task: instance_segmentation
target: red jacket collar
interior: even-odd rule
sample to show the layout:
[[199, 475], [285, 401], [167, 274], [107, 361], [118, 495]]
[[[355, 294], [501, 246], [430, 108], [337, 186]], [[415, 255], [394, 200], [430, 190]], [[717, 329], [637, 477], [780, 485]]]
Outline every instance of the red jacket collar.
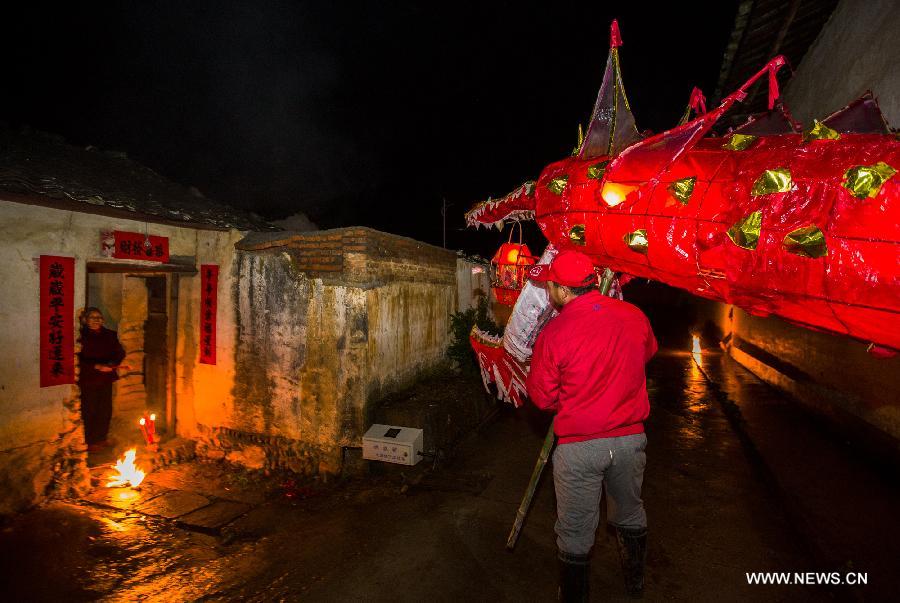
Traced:
[[561, 313], [571, 308], [575, 308], [594, 303], [600, 303], [604, 297], [599, 291], [595, 290], [579, 296], [572, 300], [565, 305], [563, 307], [560, 311]]

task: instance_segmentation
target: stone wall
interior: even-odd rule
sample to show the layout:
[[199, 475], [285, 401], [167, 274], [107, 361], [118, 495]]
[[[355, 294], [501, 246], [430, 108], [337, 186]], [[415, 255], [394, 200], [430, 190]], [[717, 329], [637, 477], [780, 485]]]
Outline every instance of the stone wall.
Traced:
[[[170, 226], [25, 204], [0, 198], [0, 281], [7, 284], [0, 289], [0, 332], [4, 343], [0, 351], [0, 514], [14, 512], [51, 496], [84, 492], [89, 486], [78, 388], [71, 385], [39, 388], [39, 301], [37, 260], [41, 254], [75, 257], [75, 308], [70, 309], [76, 317], [87, 299], [87, 263], [108, 260], [100, 255], [100, 232], [115, 230], [142, 232], [169, 237], [171, 255], [191, 258], [198, 263], [218, 263], [224, 265], [219, 290], [227, 292], [232, 285], [230, 273], [234, 242], [243, 236], [236, 231], [222, 232]], [[219, 310], [220, 354], [225, 362], [196, 371], [199, 309], [193, 282], [200, 278], [185, 276], [180, 297], [178, 387], [179, 402], [190, 408], [194, 375], [201, 374], [212, 382], [228, 382], [231, 363], [225, 350], [231, 348], [228, 334], [234, 326], [233, 308], [226, 304]], [[127, 318], [113, 313], [113, 324], [121, 329]], [[123, 274], [138, 261], [112, 261], [121, 264]], [[186, 434], [197, 430], [192, 424], [184, 424]], [[135, 443], [141, 438], [135, 429]]]
[[457, 308], [456, 253], [363, 227], [304, 233], [252, 234], [237, 245], [232, 295], [236, 309], [233, 388], [229, 393], [217, 388], [215, 396], [194, 395], [193, 419], [200, 428], [201, 454], [232, 460], [249, 466], [280, 467], [311, 473], [332, 474], [341, 470], [343, 448], [360, 446], [375, 404], [384, 396], [412, 382], [423, 371], [443, 361], [449, 340], [449, 316]]
[[120, 378], [115, 385], [115, 406], [111, 426], [111, 433], [118, 435], [133, 431], [135, 422], [145, 409], [146, 394], [144, 384], [144, 326], [147, 316], [147, 291], [142, 278], [122, 278], [122, 290], [120, 305], [120, 318], [117, 329], [119, 340], [126, 352], [126, 356], [123, 363], [129, 366], [129, 370], [120, 373]]
[[455, 285], [456, 253], [408, 238], [397, 236], [363, 227], [353, 227], [321, 231], [298, 233], [254, 233], [238, 246], [243, 249], [255, 251], [280, 250], [289, 254], [297, 270], [312, 278], [322, 278], [323, 282], [347, 284], [367, 289], [394, 281], [420, 281]]

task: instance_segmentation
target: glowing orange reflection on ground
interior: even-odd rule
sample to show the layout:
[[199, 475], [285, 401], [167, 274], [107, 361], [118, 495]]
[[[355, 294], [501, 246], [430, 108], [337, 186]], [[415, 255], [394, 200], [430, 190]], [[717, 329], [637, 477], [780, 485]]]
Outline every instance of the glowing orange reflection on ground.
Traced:
[[132, 500], [138, 497], [140, 495], [133, 490], [124, 490], [119, 493], [118, 498], [123, 501]]
[[693, 334], [692, 339], [692, 356], [694, 360], [698, 366], [702, 367], [702, 349], [701, 349], [699, 336]]

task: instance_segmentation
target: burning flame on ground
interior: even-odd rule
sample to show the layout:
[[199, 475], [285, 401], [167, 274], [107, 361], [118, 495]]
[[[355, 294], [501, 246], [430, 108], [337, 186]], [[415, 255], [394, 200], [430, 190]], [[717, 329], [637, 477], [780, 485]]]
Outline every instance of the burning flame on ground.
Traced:
[[123, 459], [118, 460], [115, 465], [110, 466], [119, 473], [111, 476], [107, 486], [113, 488], [129, 486], [136, 487], [142, 482], [145, 476], [145, 472], [136, 467], [135, 463], [136, 449], [133, 448], [125, 452]]

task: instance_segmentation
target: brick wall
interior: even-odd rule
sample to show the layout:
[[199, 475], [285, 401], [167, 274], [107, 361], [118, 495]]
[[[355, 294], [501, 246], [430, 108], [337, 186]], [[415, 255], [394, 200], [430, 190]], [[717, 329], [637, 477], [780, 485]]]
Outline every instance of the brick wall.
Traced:
[[304, 233], [255, 233], [239, 243], [236, 248], [249, 251], [281, 250], [289, 254], [295, 268], [313, 278], [322, 278], [324, 282], [339, 281], [343, 284], [365, 288], [377, 287], [394, 281], [410, 281], [453, 285], [456, 281], [456, 253], [408, 238], [390, 234], [363, 227], [350, 227], [337, 229]]

